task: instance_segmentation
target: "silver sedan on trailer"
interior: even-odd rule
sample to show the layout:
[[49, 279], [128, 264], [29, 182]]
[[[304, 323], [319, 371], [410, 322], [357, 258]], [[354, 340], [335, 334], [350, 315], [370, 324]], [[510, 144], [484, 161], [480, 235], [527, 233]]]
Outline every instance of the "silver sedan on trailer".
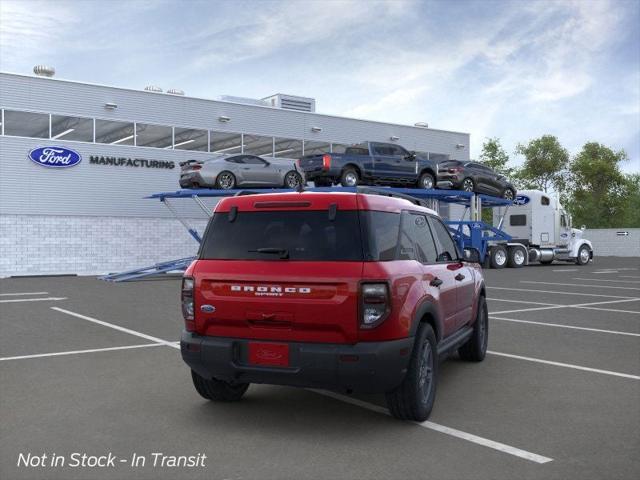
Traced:
[[209, 160], [191, 160], [180, 163], [181, 171], [179, 184], [183, 188], [207, 188], [230, 189], [238, 187], [282, 187], [295, 189], [304, 184], [304, 173], [298, 168], [297, 161], [293, 159], [268, 157], [263, 157], [247, 154], [234, 154], [232, 155], [221, 155]]

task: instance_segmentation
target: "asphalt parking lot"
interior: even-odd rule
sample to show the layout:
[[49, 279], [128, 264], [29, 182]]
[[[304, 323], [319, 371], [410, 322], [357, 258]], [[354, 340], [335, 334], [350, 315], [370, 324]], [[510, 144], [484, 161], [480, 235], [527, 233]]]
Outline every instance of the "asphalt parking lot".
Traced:
[[[640, 258], [598, 258], [586, 267], [562, 264], [485, 272], [491, 318], [489, 352], [485, 361], [474, 365], [452, 358], [442, 364], [435, 409], [428, 423], [402, 423], [386, 415], [382, 396], [345, 396], [292, 388], [253, 385], [241, 403], [213, 404], [197, 396], [176, 345], [182, 328], [177, 277], [116, 284], [82, 276], [0, 279], [0, 369], [1, 393], [0, 478], [120, 479], [125, 478], [294, 479], [361, 478], [609, 479], [640, 478]], [[117, 456], [114, 467], [17, 466], [20, 454], [64, 456], [68, 458], [74, 452]], [[153, 454], [206, 456], [205, 466], [152, 466]], [[133, 466], [132, 454], [146, 458], [145, 465]]]

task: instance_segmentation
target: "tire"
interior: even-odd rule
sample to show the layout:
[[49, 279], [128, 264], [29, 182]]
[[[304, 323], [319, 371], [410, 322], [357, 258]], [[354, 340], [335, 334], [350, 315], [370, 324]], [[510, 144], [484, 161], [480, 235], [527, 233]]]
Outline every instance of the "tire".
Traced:
[[228, 171], [224, 171], [217, 175], [215, 184], [217, 189], [227, 190], [235, 188], [236, 184], [236, 179], [233, 173]]
[[292, 170], [287, 173], [284, 178], [284, 184], [285, 188], [297, 189], [303, 184], [303, 180], [301, 175], [297, 172]]
[[501, 269], [506, 266], [508, 257], [507, 252], [504, 246], [500, 245], [496, 245], [491, 247], [490, 256], [490, 264], [491, 268], [497, 269]]
[[579, 249], [578, 254], [576, 258], [576, 264], [579, 265], [584, 265], [588, 264], [591, 256], [590, 250], [588, 246], [586, 245], [582, 245]]
[[353, 167], [348, 167], [343, 170], [340, 179], [340, 184], [344, 187], [356, 187], [359, 183], [360, 179], [357, 171]]
[[509, 188], [508, 188], [504, 190], [502, 194], [502, 198], [508, 200], [514, 200], [515, 198], [515, 194], [513, 190]]
[[239, 401], [249, 387], [248, 383], [233, 384], [212, 378], [213, 379], [207, 379], [202, 377], [192, 370], [191, 373], [194, 386], [197, 392], [204, 398], [209, 400], [227, 402]]
[[433, 175], [429, 173], [425, 172], [420, 176], [418, 181], [417, 188], [424, 189], [434, 189], [435, 187], [435, 180]]
[[484, 360], [486, 353], [488, 341], [489, 326], [488, 319], [488, 310], [485, 297], [481, 295], [479, 298], [478, 309], [472, 335], [468, 341], [457, 350], [461, 359], [466, 361], [479, 362]]
[[472, 178], [467, 177], [462, 181], [461, 186], [461, 190], [469, 192], [474, 192], [475, 190], [475, 184]]
[[434, 405], [438, 375], [438, 368], [437, 345], [435, 334], [431, 326], [425, 323], [419, 327], [406, 376], [401, 384], [394, 390], [386, 393], [386, 399], [389, 410], [394, 417], [402, 420], [425, 421], [429, 416]]
[[508, 247], [508, 258], [507, 263], [508, 267], [513, 268], [519, 268], [523, 267], [526, 263], [527, 253], [523, 247], [516, 246], [514, 247]]

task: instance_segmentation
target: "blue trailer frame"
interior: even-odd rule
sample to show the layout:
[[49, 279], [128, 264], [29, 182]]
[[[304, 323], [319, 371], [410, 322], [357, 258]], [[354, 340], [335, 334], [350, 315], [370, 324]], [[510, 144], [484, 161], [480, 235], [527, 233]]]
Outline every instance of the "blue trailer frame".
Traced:
[[[437, 210], [437, 201], [465, 206], [465, 217], [467, 209], [473, 210], [475, 204], [478, 211], [482, 208], [509, 207], [513, 201], [487, 195], [455, 190], [428, 190], [408, 188], [380, 187], [319, 187], [305, 189], [305, 191], [320, 192], [342, 192], [365, 193], [368, 189], [371, 193], [413, 197], [421, 201], [421, 205]], [[226, 190], [204, 189], [184, 189], [171, 192], [156, 193], [143, 198], [160, 200], [184, 226], [197, 243], [201, 243], [201, 236], [185, 219], [181, 217], [171, 203], [173, 199], [192, 198], [209, 217], [213, 213], [204, 203], [201, 198], [221, 198], [239, 195], [277, 193], [290, 193], [296, 190], [280, 188], [277, 189], [240, 189]], [[479, 220], [460, 220], [445, 221], [460, 248], [474, 248], [478, 250], [481, 262], [485, 261], [490, 241], [510, 241], [511, 237], [500, 229], [487, 224]], [[104, 275], [101, 279], [116, 282], [134, 280], [154, 275], [176, 271], [185, 270], [195, 257], [189, 257], [160, 263], [150, 266], [119, 273]]]

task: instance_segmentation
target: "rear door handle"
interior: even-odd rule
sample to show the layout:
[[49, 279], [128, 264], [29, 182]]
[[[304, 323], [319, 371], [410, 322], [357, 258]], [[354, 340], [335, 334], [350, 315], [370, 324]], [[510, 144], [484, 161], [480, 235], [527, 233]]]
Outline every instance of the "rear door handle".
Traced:
[[458, 274], [454, 277], [456, 281], [461, 281], [466, 277], [462, 274], [460, 273]]
[[439, 287], [443, 282], [442, 280], [436, 277], [430, 281], [430, 286], [437, 287]]

